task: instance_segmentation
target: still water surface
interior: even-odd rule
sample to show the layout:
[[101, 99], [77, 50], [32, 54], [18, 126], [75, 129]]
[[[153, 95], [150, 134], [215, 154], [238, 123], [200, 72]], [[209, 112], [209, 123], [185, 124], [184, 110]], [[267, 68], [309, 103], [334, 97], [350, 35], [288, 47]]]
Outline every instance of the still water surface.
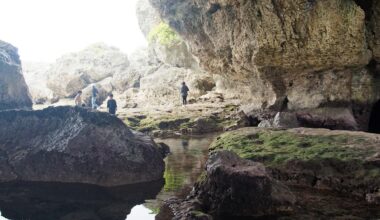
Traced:
[[170, 146], [171, 153], [165, 160], [166, 164], [166, 168], [163, 180], [148, 183], [108, 188], [82, 184], [37, 183], [10, 183], [0, 184], [0, 220], [50, 220], [54, 219], [61, 220], [96, 220], [100, 219], [119, 220], [153, 220], [158, 212], [164, 200], [173, 197], [182, 197], [189, 192], [202, 171], [203, 171], [207, 155], [208, 148], [215, 136], [208, 136], [185, 139], [167, 139], [161, 140], [157, 139], [156, 142], [163, 142]]

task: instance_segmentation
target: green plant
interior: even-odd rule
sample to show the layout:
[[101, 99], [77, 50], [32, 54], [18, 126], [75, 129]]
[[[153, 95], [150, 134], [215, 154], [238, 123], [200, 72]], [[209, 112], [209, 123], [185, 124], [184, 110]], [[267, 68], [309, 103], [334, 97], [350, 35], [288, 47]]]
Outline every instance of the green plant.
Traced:
[[162, 45], [173, 45], [179, 42], [180, 42], [180, 38], [176, 32], [167, 24], [163, 22], [162, 22], [152, 29], [148, 35], [148, 41], [149, 43], [156, 42], [160, 43]]

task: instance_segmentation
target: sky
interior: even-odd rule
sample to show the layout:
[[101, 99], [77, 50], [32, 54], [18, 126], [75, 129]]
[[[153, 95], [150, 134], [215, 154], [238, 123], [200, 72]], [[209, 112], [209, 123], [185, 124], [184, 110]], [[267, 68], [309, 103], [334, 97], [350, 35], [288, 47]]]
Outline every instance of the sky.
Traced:
[[137, 0], [0, 0], [0, 39], [18, 47], [21, 61], [53, 62], [58, 58], [64, 54], [78, 51], [93, 43], [103, 42], [109, 45], [120, 48], [122, 51], [130, 54], [133, 50], [146, 45], [146, 41], [139, 28], [135, 11], [136, 4]]

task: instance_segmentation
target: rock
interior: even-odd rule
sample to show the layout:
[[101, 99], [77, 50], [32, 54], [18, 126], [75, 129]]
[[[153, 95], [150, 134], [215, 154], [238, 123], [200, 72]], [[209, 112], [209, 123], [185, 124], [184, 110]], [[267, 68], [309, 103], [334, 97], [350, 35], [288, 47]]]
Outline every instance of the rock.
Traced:
[[216, 117], [210, 116], [203, 116], [195, 119], [194, 120], [189, 126], [190, 133], [195, 134], [201, 134], [215, 132], [219, 131], [223, 131], [223, 127], [219, 124]]
[[16, 180], [29, 181], [86, 183], [107, 186], [112, 186], [153, 181], [161, 179], [164, 171], [164, 163], [155, 143], [148, 136], [129, 130], [121, 120], [106, 113], [98, 112], [92, 112], [91, 110], [77, 107], [51, 107], [46, 109], [37, 111], [6, 111], [0, 113], [0, 165], [1, 173], [0, 182], [7, 182]]
[[97, 100], [96, 101], [99, 106], [103, 104], [103, 102], [107, 99], [108, 95], [112, 93], [114, 86], [113, 88], [112, 79], [113, 81], [112, 77], [109, 77], [97, 83], [87, 86], [82, 92], [82, 100], [86, 106], [91, 106], [92, 89], [92, 85], [95, 85], [98, 90]]
[[48, 88], [47, 85], [48, 74], [48, 70], [51, 66], [47, 63], [24, 62], [23, 62], [22, 66], [26, 83], [28, 86], [31, 96], [33, 100], [33, 103], [38, 104], [43, 104], [47, 102], [52, 102], [52, 101], [54, 97], [53, 91]]
[[376, 192], [378, 193], [367, 194], [366, 197], [367, 202], [373, 204], [379, 205], [380, 203], [380, 192]]
[[181, 125], [190, 121], [190, 118], [180, 118], [178, 119], [172, 119], [160, 121], [157, 125], [159, 129], [164, 130], [173, 129], [177, 128]]
[[268, 119], [270, 120], [265, 120], [261, 121], [258, 125], [259, 128], [272, 128], [273, 126], [273, 119]]
[[263, 164], [241, 159], [234, 153], [227, 151], [220, 151], [211, 154], [208, 160], [206, 168], [206, 178], [198, 187], [198, 199], [206, 206], [209, 213], [215, 216], [272, 216], [291, 209], [295, 202], [295, 197], [286, 186], [272, 178], [265, 168]]
[[[236, 154], [226, 151], [219, 151], [211, 154], [207, 162], [206, 174], [201, 181], [197, 183], [195, 187], [188, 197], [177, 206], [174, 212], [177, 216], [172, 219], [209, 219], [212, 215], [216, 220], [221, 217], [233, 219], [241, 217], [264, 217], [275, 216], [280, 213], [282, 214], [292, 212], [295, 201], [295, 197], [285, 185], [272, 178], [265, 168], [263, 164], [241, 159]], [[196, 218], [197, 214], [200, 216], [204, 216], [204, 218]]]
[[151, 74], [141, 78], [140, 83], [140, 89], [139, 93], [136, 98], [132, 98], [141, 106], [158, 105], [163, 105], [167, 106], [174, 105], [178, 105], [182, 104], [181, 99], [179, 92], [180, 87], [182, 82], [186, 82], [190, 90], [188, 99], [196, 98], [208, 92], [204, 90], [198, 84], [200, 80], [209, 80], [209, 76], [203, 72], [199, 72], [195, 70], [174, 67], [167, 65], [162, 65], [158, 70]]
[[274, 118], [273, 123], [273, 127], [276, 128], [294, 128], [299, 127], [299, 125], [296, 114], [295, 113], [287, 112], [278, 112]]
[[315, 109], [300, 111], [296, 113], [299, 122], [301, 126], [305, 127], [320, 128], [327, 128], [337, 130], [358, 130], [358, 125], [352, 113], [349, 109], [343, 108], [319, 108]]
[[379, 190], [380, 178], [379, 179], [380, 167], [377, 162], [380, 149], [380, 135], [361, 132], [357, 132], [337, 130], [302, 128], [297, 128], [285, 130], [281, 129], [243, 128], [235, 131], [224, 133], [214, 141], [209, 151], [229, 150], [237, 153], [240, 157], [254, 161], [260, 161], [269, 169], [274, 178], [289, 185], [316, 190], [329, 190], [333, 192], [344, 193], [347, 197], [354, 196], [363, 200], [364, 202], [366, 194], [370, 194]]
[[58, 59], [51, 67], [48, 71], [49, 76], [47, 84], [50, 89], [58, 96], [61, 98], [66, 97], [73, 97], [76, 93], [76, 92], [85, 88], [92, 83], [97, 83], [116, 74], [116, 73], [121, 74], [125, 73], [129, 65], [129, 63], [127, 55], [122, 53], [118, 48], [110, 47], [102, 43], [98, 43], [90, 46], [79, 52], [65, 55]]
[[136, 6], [136, 13], [139, 25], [140, 28], [145, 37], [148, 37], [149, 34], [152, 29], [161, 23], [161, 19], [160, 19], [159, 15], [151, 5], [149, 1], [150, 0], [138, 0]]
[[158, 149], [160, 153], [162, 156], [162, 158], [165, 158], [169, 153], [170, 155], [170, 148], [167, 144], [160, 142], [158, 144], [157, 142]]
[[159, 68], [161, 64], [149, 51], [147, 48], [140, 48], [131, 54], [129, 58], [130, 64], [126, 70], [127, 71], [117, 72], [113, 75], [113, 80], [112, 82], [116, 89], [116, 90], [121, 92], [126, 91], [131, 88], [140, 88], [140, 79], [155, 72]]
[[375, 35], [373, 36], [372, 49], [374, 58], [379, 64], [380, 62], [380, 2], [378, 1], [373, 1], [372, 4], [372, 10], [373, 10], [370, 24], [372, 32]]
[[[347, 0], [343, 4], [340, 0], [324, 1], [258, 1], [240, 2], [227, 0], [201, 1], [150, 0], [151, 4], [159, 13], [162, 19], [174, 29], [188, 44], [192, 53], [197, 57], [203, 70], [211, 74], [217, 74], [216, 91], [223, 92], [227, 98], [236, 98], [241, 100], [243, 104], [257, 109], [273, 109], [279, 112], [284, 100], [288, 99], [287, 110], [298, 110], [325, 107], [343, 107], [355, 109], [367, 103], [371, 105], [379, 99], [379, 88], [376, 84], [376, 80], [372, 78], [365, 83], [359, 81], [374, 75], [374, 70], [367, 67], [372, 59], [378, 60], [378, 22], [379, 1], [372, 1], [373, 6], [363, 10], [360, 6], [362, 1]], [[355, 117], [361, 117], [360, 127], [365, 130], [365, 122], [369, 117], [369, 112], [361, 116], [355, 111]], [[368, 94], [364, 96], [357, 96], [357, 94]], [[367, 32], [366, 19], [368, 24]]]
[[13, 109], [30, 109], [32, 106], [32, 102], [24, 77], [22, 73], [21, 62], [19, 58], [18, 51], [15, 47], [10, 44], [0, 40], [0, 110]]

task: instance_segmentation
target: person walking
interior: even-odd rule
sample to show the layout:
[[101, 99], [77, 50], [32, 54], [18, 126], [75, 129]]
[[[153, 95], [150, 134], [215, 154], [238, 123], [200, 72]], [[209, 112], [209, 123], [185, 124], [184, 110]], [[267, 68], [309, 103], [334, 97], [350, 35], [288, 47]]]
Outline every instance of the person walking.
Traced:
[[108, 112], [113, 115], [115, 115], [116, 114], [117, 106], [116, 100], [113, 99], [113, 94], [109, 94], [109, 98], [107, 102], [107, 104]]
[[187, 98], [189, 90], [189, 89], [184, 81], [183, 83], [182, 81], [182, 85], [180, 91], [182, 99], [182, 104], [185, 105], [187, 104]]
[[75, 97], [74, 102], [75, 100], [75, 105], [78, 106], [82, 106], [82, 99], [81, 94], [82, 96], [82, 91], [78, 91], [77, 95]]
[[99, 92], [98, 91], [95, 85], [92, 85], [92, 91], [91, 104], [93, 109], [97, 109], [99, 107], [96, 102], [97, 96]]

